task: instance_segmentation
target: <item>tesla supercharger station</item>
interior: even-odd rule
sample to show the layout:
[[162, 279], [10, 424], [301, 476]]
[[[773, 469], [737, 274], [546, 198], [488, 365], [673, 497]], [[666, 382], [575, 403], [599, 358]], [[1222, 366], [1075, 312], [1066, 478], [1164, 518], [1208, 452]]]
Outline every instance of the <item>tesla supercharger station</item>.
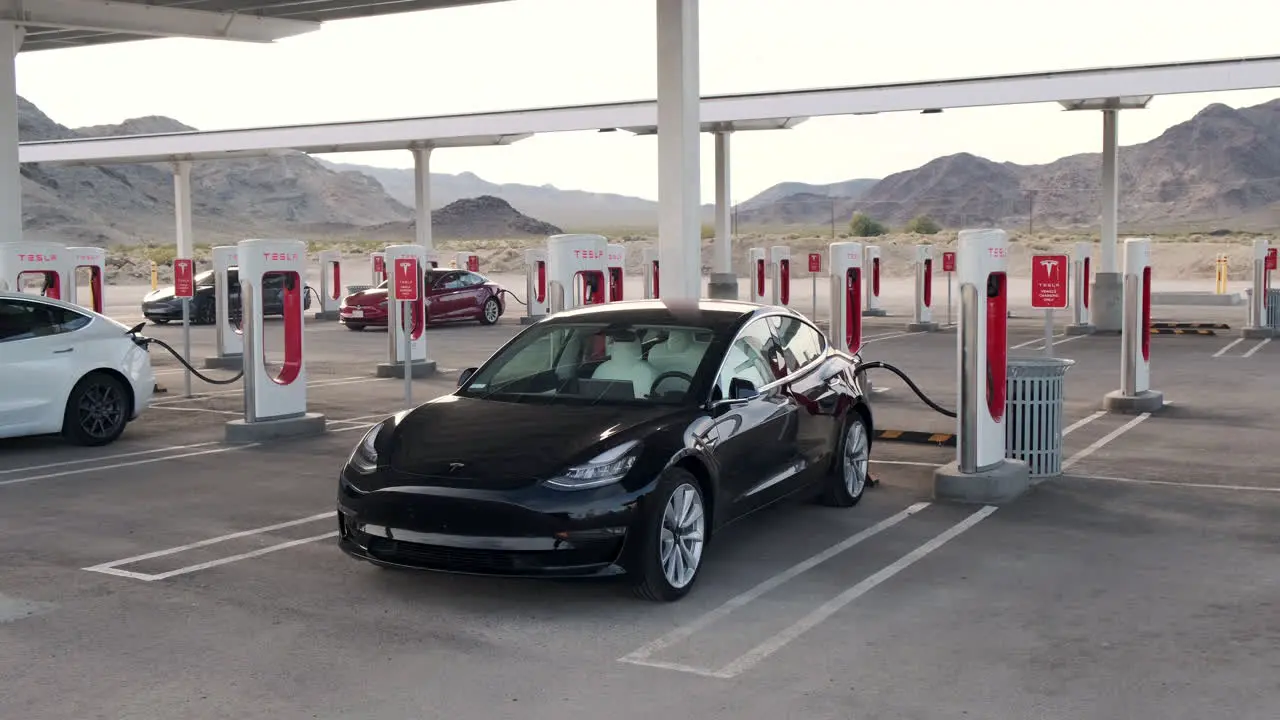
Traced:
[[1254, 240], [1252, 289], [1249, 298], [1248, 324], [1242, 330], [1242, 337], [1246, 339], [1262, 339], [1275, 337], [1276, 331], [1268, 323], [1269, 273], [1267, 266], [1267, 257], [1270, 250], [1269, 240], [1259, 238]]
[[607, 246], [608, 296], [608, 303], [624, 300], [624, 275], [626, 252], [625, 246], [618, 244], [611, 244]]
[[[93, 247], [67, 247], [72, 266], [67, 288], [67, 298], [70, 302], [83, 305], [100, 314], [105, 312], [104, 288], [107, 253], [105, 249]], [[79, 269], [89, 269], [88, 283], [90, 294], [89, 303], [82, 303], [79, 297]]]
[[215, 330], [217, 355], [204, 359], [204, 367], [212, 369], [228, 369], [237, 370], [243, 367], [244, 340], [243, 335], [243, 301], [239, 298], [233, 308], [229, 289], [229, 270], [239, 262], [239, 250], [237, 246], [216, 246], [211, 249], [211, 263], [214, 274], [215, 294]]
[[607, 239], [601, 235], [579, 234], [564, 234], [550, 237], [548, 241], [548, 279], [549, 313], [607, 302]]
[[957, 405], [957, 459], [935, 471], [935, 498], [968, 502], [991, 503], [1012, 499], [1029, 488], [1029, 468], [1024, 461], [1005, 458], [1006, 440], [1005, 418], [1007, 373], [1007, 353], [1008, 237], [1004, 231], [996, 229], [964, 230], [959, 233], [956, 263], [960, 289], [960, 310], [957, 346], [959, 401]]
[[326, 250], [320, 252], [318, 256], [320, 267], [320, 308], [314, 315], [314, 319], [321, 320], [338, 320], [342, 296], [341, 283], [341, 252], [337, 250]]
[[660, 267], [657, 249], [644, 249], [642, 255], [644, 270], [643, 274], [645, 286], [644, 299], [660, 299]]
[[[428, 358], [427, 349], [424, 289], [420, 288], [417, 299], [407, 305], [413, 316], [406, 318], [404, 303], [388, 299], [388, 361], [377, 366], [376, 375], [382, 378], [404, 378], [406, 354], [409, 361], [410, 378], [430, 377], [436, 370], [436, 363]], [[387, 246], [385, 253], [388, 275], [394, 279], [398, 260], [414, 260], [420, 271], [428, 266], [429, 251], [416, 243]], [[417, 283], [422, 284], [423, 280], [420, 276]]]
[[864, 265], [863, 246], [857, 242], [839, 242], [830, 244], [829, 250], [831, 305], [831, 319], [830, 337], [833, 348], [853, 354], [859, 352], [862, 335], [862, 274]]
[[866, 289], [865, 299], [864, 316], [885, 316], [886, 312], [881, 306], [881, 279], [882, 267], [880, 246], [868, 245], [863, 248], [863, 276]]
[[[932, 320], [932, 294], [934, 263], [933, 250], [932, 245], [916, 245], [913, 264], [915, 272], [912, 322], [907, 325], [907, 332], [930, 332], [938, 329], [938, 324]], [[957, 266], [959, 263], [959, 257], [957, 253]]]
[[[237, 243], [237, 264], [243, 311], [244, 339], [244, 418], [226, 423], [226, 441], [231, 442], [257, 442], [278, 438], [320, 434], [325, 431], [325, 415], [307, 412], [307, 376], [304, 358], [304, 300], [307, 257], [305, 242], [294, 240], [252, 239]], [[264, 316], [264, 286], [267, 278], [282, 276], [282, 359], [277, 368], [269, 366], [267, 361]]]
[[1071, 269], [1071, 283], [1072, 323], [1066, 326], [1065, 331], [1066, 335], [1086, 335], [1094, 333], [1095, 327], [1090, 323], [1089, 306], [1092, 244], [1087, 242], [1077, 242], [1074, 248]]
[[521, 324], [531, 324], [543, 318], [548, 312], [549, 303], [548, 292], [548, 251], [544, 248], [530, 248], [525, 251], [526, 271], [526, 315], [521, 318]]
[[1158, 411], [1164, 406], [1163, 394], [1150, 389], [1151, 284], [1152, 272], [1150, 261], [1150, 240], [1146, 238], [1130, 238], [1125, 240], [1124, 250], [1121, 343], [1121, 388], [1104, 396], [1104, 410], [1116, 413], [1141, 413]]
[[370, 254], [371, 268], [371, 278], [372, 284], [375, 288], [387, 279], [387, 273], [385, 261], [385, 252], [375, 252]]
[[774, 246], [769, 249], [769, 267], [771, 283], [771, 305], [788, 306], [790, 301], [790, 248], [785, 246]]
[[25, 282], [35, 276], [42, 278], [44, 285], [43, 295], [56, 299], [68, 299], [67, 287], [74, 282], [69, 248], [58, 243], [42, 242], [12, 242], [0, 244], [0, 290], [23, 292]]
[[471, 272], [479, 272], [479, 259], [478, 255], [468, 252], [458, 252], [455, 257], [455, 265], [457, 269], [464, 270]]
[[753, 248], [748, 251], [749, 297], [750, 302], [760, 304], [766, 304], [767, 285], [769, 275], [767, 253], [763, 248]]

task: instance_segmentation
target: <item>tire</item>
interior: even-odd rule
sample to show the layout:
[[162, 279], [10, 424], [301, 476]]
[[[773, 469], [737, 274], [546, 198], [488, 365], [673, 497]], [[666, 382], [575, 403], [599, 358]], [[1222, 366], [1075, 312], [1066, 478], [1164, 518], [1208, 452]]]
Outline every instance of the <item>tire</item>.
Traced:
[[826, 506], [847, 508], [856, 505], [861, 499], [869, 482], [869, 466], [871, 438], [862, 416], [856, 411], [851, 411], [841, 429], [841, 434], [831, 468], [824, 482], [819, 501]]
[[[705, 513], [706, 503], [697, 479], [686, 470], [673, 467], [665, 471], [651, 497], [655, 502], [648, 506], [639, 529], [639, 536], [627, 569], [633, 592], [640, 598], [657, 602], [671, 602], [679, 600], [689, 593], [699, 577], [705, 555], [708, 519]], [[679, 570], [679, 566], [663, 562], [664, 538], [670, 535], [668, 509], [678, 509], [681, 497], [696, 500], [696, 513], [686, 517], [684, 528], [688, 542], [680, 544], [690, 546], [695, 560], [691, 574], [675, 583], [663, 569]], [[680, 553], [675, 543], [668, 550], [673, 553]], [[687, 552], [678, 557], [687, 558]], [[697, 539], [690, 537], [696, 533]]]
[[84, 446], [98, 446], [110, 444], [120, 437], [126, 427], [131, 410], [128, 390], [122, 382], [113, 376], [101, 371], [96, 371], [88, 374], [77, 383], [70, 393], [64, 413], [63, 436], [72, 443]]
[[497, 322], [501, 314], [501, 308], [497, 299], [491, 296], [485, 302], [482, 308], [481, 316], [479, 321], [483, 325], [492, 325]]

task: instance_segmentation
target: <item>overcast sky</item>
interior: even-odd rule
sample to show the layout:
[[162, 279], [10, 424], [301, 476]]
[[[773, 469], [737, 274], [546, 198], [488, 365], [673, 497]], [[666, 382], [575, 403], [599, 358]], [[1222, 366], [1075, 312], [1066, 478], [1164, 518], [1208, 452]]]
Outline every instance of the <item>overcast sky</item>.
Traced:
[[[62, 124], [74, 127], [163, 114], [202, 129], [366, 119], [643, 99], [655, 97], [653, 0], [516, 0], [492, 5], [332, 23], [318, 32], [266, 45], [172, 39], [18, 55], [18, 91]], [[701, 79], [703, 95], [1255, 55], [1280, 54], [1274, 35], [1280, 24], [1280, 3], [1275, 0], [969, 0], [703, 0], [701, 7]], [[1056, 104], [814, 120], [790, 131], [745, 133], [734, 136], [733, 195], [737, 202], [783, 179], [826, 183], [856, 177], [878, 177], [917, 166], [937, 156], [966, 151], [1000, 161], [1034, 163], [1100, 149], [1101, 119], [1097, 113], [1064, 113]], [[471, 171], [490, 181], [528, 183], [656, 198], [656, 140], [621, 134], [570, 133], [538, 136], [505, 148], [440, 150], [432, 155], [435, 172]], [[1280, 97], [1276, 90], [1159, 97], [1145, 110], [1121, 114], [1121, 144], [1144, 142], [1214, 101], [1240, 107]], [[332, 160], [396, 167], [412, 166], [408, 152], [326, 155]], [[703, 135], [703, 201], [713, 200], [712, 139]]]

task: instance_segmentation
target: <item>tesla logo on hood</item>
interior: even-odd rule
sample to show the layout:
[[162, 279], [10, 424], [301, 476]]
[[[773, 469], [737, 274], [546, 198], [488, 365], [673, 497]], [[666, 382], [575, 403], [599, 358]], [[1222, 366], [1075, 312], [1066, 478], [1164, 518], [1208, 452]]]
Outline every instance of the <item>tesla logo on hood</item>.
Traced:
[[450, 462], [449, 465], [449, 472], [455, 472], [461, 468], [465, 467], [465, 464], [460, 462]]

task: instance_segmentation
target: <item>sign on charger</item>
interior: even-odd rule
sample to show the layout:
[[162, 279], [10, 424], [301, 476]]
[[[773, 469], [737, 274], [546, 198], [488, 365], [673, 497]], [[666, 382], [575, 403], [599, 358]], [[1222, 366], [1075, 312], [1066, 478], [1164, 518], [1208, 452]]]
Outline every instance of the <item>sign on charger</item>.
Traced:
[[416, 258], [400, 258], [395, 261], [393, 284], [393, 298], [397, 301], [416, 301], [419, 296], [419, 278], [418, 263]]
[[810, 273], [817, 273], [821, 271], [821, 253], [808, 253], [808, 269]]
[[174, 281], [174, 294], [176, 298], [190, 299], [194, 297], [194, 273], [193, 260], [178, 258], [173, 261]]
[[1068, 305], [1068, 268], [1069, 259], [1067, 255], [1037, 255], [1032, 257], [1031, 288], [1031, 296], [1032, 307], [1038, 309], [1065, 309]]
[[951, 273], [956, 271], [956, 252], [952, 251], [947, 251], [942, 253], [942, 268], [943, 272]]
[[1265, 257], [1264, 266], [1265, 270], [1278, 270], [1278, 259], [1277, 252], [1279, 248], [1272, 247], [1268, 249], [1267, 253]]

